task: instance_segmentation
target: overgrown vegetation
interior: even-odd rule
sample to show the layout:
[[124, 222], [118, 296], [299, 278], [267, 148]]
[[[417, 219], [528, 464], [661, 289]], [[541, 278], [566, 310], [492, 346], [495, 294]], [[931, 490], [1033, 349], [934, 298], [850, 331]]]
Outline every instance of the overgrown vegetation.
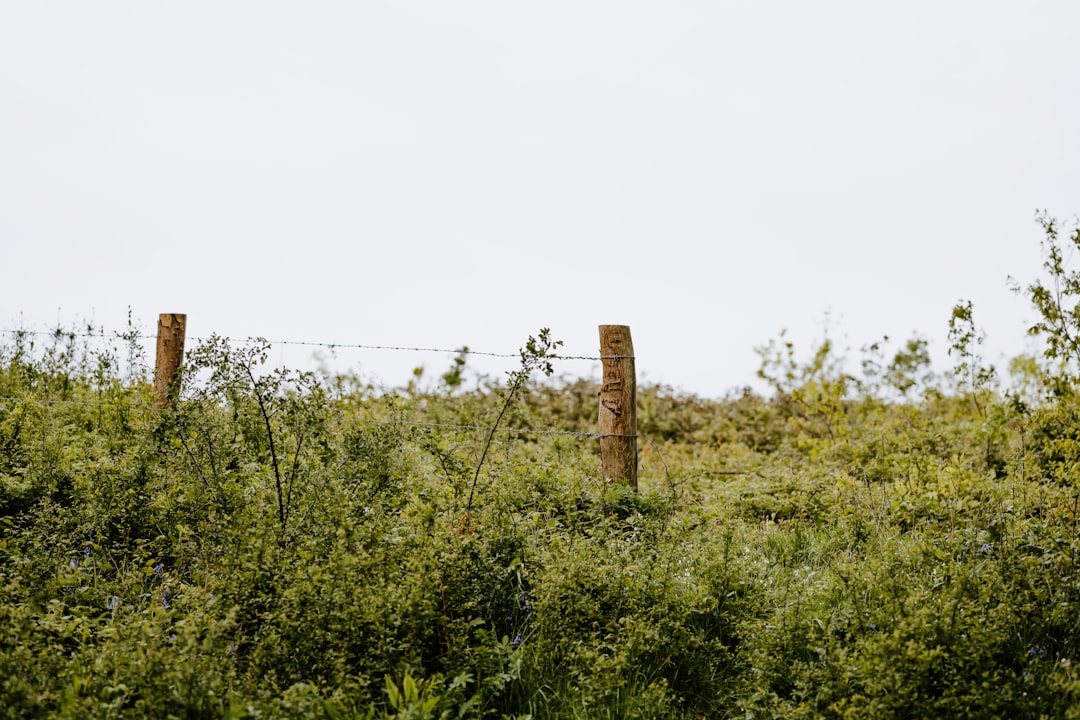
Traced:
[[688, 396], [658, 385], [640, 388], [641, 493], [603, 484], [594, 438], [534, 431], [594, 432], [598, 386], [588, 381], [539, 382], [536, 373], [551, 374], [558, 345], [546, 330], [525, 342], [519, 367], [503, 381], [481, 378], [466, 391], [467, 351], [431, 385], [420, 376], [406, 388], [378, 391], [347, 376], [322, 376], [269, 368], [265, 344], [210, 339], [188, 353], [179, 403], [155, 413], [135, 331], [108, 338], [95, 328], [9, 336], [0, 351], [0, 717], [558, 718], [891, 717], [1052, 718], [1080, 716], [1080, 400], [1076, 393], [1080, 279], [1065, 263], [1058, 234], [1080, 249], [1080, 232], [1040, 215], [1047, 238], [1046, 276], [1022, 289], [1042, 318], [1033, 330], [1046, 339], [1044, 356], [1017, 359], [1009, 391], [979, 355], [980, 335], [971, 303], [958, 303], [949, 320], [953, 372], [931, 373], [926, 341], [916, 336], [893, 350], [885, 339], [864, 347], [856, 375], [827, 340], [805, 357], [783, 337], [760, 350], [768, 397], [746, 390], [717, 400]]

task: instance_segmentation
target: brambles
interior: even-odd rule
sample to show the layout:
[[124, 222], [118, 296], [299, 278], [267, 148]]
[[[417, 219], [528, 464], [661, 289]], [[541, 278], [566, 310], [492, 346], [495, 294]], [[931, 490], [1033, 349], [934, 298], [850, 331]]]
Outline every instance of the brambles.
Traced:
[[266, 343], [235, 344], [214, 338], [191, 353], [176, 408], [155, 414], [146, 378], [124, 375], [116, 352], [95, 358], [68, 332], [33, 347], [18, 336], [0, 350], [0, 639], [0, 717], [360, 717], [373, 718], [985, 717], [1066, 716], [1080, 703], [1077, 565], [1077, 405], [1060, 394], [1025, 409], [1002, 399], [981, 366], [970, 304], [952, 318], [963, 384], [941, 389], [929, 371], [926, 342], [916, 337], [894, 351], [867, 347], [862, 378], [848, 374], [834, 344], [825, 342], [804, 360], [784, 338], [765, 349], [762, 370], [778, 390], [772, 397], [745, 390], [720, 399], [700, 398], [660, 386], [640, 387], [641, 493], [603, 483], [593, 439], [542, 431], [592, 432], [598, 386], [586, 380], [537, 384], [535, 375], [554, 371], [556, 344], [546, 330], [524, 345], [519, 370], [468, 391], [462, 355], [438, 382], [388, 390], [266, 367]]

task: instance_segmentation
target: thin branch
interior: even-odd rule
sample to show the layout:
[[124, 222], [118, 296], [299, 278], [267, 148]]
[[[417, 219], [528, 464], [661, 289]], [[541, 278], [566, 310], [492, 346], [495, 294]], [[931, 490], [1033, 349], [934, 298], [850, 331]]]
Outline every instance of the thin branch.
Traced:
[[287, 519], [284, 502], [284, 498], [281, 474], [277, 458], [273, 432], [268, 411], [257, 381], [254, 377], [249, 363], [241, 363], [252, 384], [252, 389], [262, 416], [267, 434], [274, 475], [282, 537], [284, 538]]
[[519, 387], [519, 384], [511, 384], [505, 401], [494, 424], [490, 428], [486, 442], [475, 472], [474, 479], [470, 491], [466, 509], [467, 511], [471, 511], [475, 491], [483, 464], [493, 441], [494, 436], [497, 429], [511, 402]]

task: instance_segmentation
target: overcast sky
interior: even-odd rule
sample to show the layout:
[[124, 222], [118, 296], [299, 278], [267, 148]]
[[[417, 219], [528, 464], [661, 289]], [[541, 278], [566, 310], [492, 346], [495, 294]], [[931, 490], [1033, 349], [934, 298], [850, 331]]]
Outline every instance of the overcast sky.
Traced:
[[[1080, 212], [1080, 2], [835, 2], [32, 2], [0, 1], [0, 329], [82, 320], [122, 329], [129, 308], [151, 334], [159, 312], [188, 312], [189, 334], [452, 348], [512, 352], [545, 325], [573, 354], [595, 354], [598, 324], [630, 324], [641, 377], [711, 396], [752, 381], [758, 362], [753, 350], [786, 328], [805, 353], [829, 314], [832, 335], [853, 350], [886, 334], [900, 340], [920, 332], [945, 364], [947, 320], [955, 302], [970, 298], [994, 359], [1024, 351], [1028, 305], [1006, 288], [1008, 275], [1029, 282], [1041, 269], [1036, 208], [1064, 218]], [[441, 356], [369, 351], [341, 357], [388, 383], [401, 382], [418, 362], [440, 373], [449, 362]], [[304, 363], [309, 350], [290, 347], [288, 364]], [[590, 372], [590, 363], [565, 363], [565, 372]]]

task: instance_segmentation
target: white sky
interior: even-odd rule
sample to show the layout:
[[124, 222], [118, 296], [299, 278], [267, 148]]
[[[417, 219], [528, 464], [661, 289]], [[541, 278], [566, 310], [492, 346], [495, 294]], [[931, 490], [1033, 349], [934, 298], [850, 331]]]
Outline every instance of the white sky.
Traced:
[[[1080, 2], [847, 2], [23, 2], [0, 0], [0, 329], [88, 319], [122, 330], [129, 307], [151, 333], [159, 312], [188, 312], [189, 334], [453, 348], [511, 352], [546, 325], [571, 354], [596, 354], [598, 323], [630, 324], [641, 377], [711, 396], [753, 381], [756, 347], [786, 328], [805, 353], [829, 313], [833, 334], [857, 349], [885, 333], [900, 341], [919, 331], [945, 366], [947, 318], [958, 299], [972, 299], [992, 359], [1026, 350], [1027, 302], [1007, 291], [1006, 277], [1033, 280], [1041, 265], [1036, 208], [1064, 218], [1080, 213]], [[347, 358], [390, 384], [401, 382], [418, 362], [439, 373], [449, 365], [444, 357], [368, 351]], [[290, 347], [288, 364], [302, 364], [309, 351]], [[567, 363], [560, 369], [589, 372], [590, 364]], [[510, 367], [474, 361], [494, 374]]]

